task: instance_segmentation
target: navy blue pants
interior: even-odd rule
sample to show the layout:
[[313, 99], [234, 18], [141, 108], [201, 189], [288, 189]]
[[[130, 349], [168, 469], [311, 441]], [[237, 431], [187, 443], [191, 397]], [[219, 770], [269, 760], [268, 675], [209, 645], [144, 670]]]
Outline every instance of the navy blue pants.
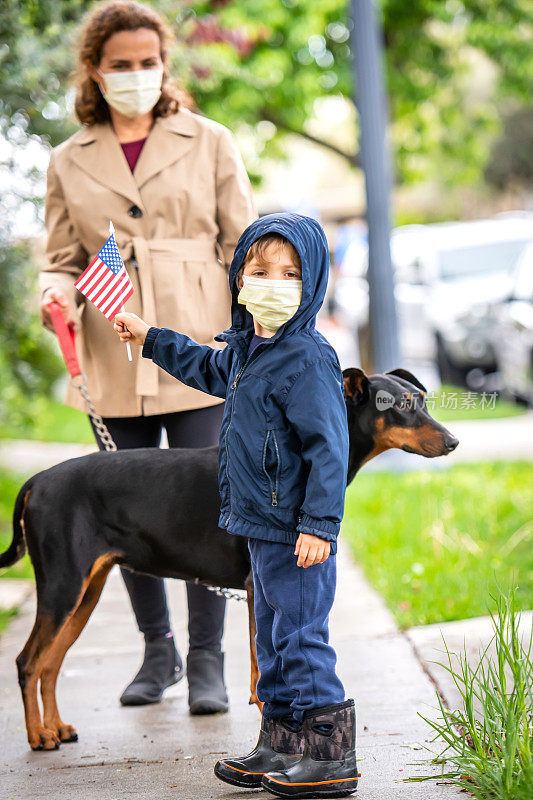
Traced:
[[297, 559], [292, 545], [249, 539], [249, 546], [254, 584], [255, 610], [257, 629], [256, 641], [258, 665], [260, 673], [257, 689], [258, 698], [264, 703], [263, 713], [265, 718], [272, 719], [291, 714], [301, 722], [305, 711], [345, 700], [344, 687], [335, 673], [336, 653], [329, 643], [328, 618], [334, 599], [336, 583], [336, 556], [330, 555], [325, 562], [305, 569], [297, 566]]

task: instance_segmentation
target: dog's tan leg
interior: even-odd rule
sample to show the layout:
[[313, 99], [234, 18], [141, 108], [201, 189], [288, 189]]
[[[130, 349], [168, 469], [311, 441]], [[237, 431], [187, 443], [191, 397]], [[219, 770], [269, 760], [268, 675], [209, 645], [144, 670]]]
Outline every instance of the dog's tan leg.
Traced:
[[80, 635], [99, 599], [109, 573], [114, 563], [114, 557], [103, 557], [96, 562], [91, 571], [89, 582], [80, 602], [74, 612], [68, 619], [56, 637], [47, 655], [40, 675], [43, 710], [44, 727], [54, 732], [61, 742], [70, 742], [77, 741], [78, 737], [74, 727], [64, 723], [61, 719], [57, 705], [56, 696], [56, 683], [65, 655]]
[[249, 704], [256, 704], [261, 713], [264, 704], [258, 700], [256, 689], [258, 680], [260, 675], [257, 662], [257, 655], [255, 638], [256, 634], [256, 624], [254, 608], [254, 589], [252, 576], [250, 573], [245, 582], [245, 586], [247, 594], [247, 600], [249, 619], [250, 652], [251, 674], [251, 679], [250, 686], [251, 694]]
[[[38, 599], [36, 617], [32, 630], [24, 647], [16, 659], [18, 678], [22, 696], [27, 734], [29, 743], [32, 749], [55, 749], [59, 746], [57, 737], [53, 731], [45, 729], [41, 718], [37, 695], [37, 689], [41, 659], [46, 652], [58, 630], [58, 624], [54, 621], [52, 613], [44, 611]], [[27, 536], [24, 520], [24, 513], [30, 492], [25, 495], [20, 523], [25, 536]]]
[[20, 685], [23, 701], [26, 726], [29, 743], [32, 749], [54, 750], [59, 746], [59, 741], [55, 732], [45, 728], [41, 718], [37, 695], [37, 688], [42, 662], [57, 634], [57, 627], [51, 616], [38, 609], [36, 619], [28, 641], [16, 660]]

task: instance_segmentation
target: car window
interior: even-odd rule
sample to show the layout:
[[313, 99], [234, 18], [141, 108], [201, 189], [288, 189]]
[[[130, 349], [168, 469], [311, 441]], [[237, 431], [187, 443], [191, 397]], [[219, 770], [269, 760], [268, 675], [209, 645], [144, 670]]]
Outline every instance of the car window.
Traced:
[[444, 281], [451, 281], [463, 278], [480, 276], [500, 272], [507, 272], [512, 269], [528, 241], [522, 239], [489, 243], [442, 251], [438, 252], [438, 270], [440, 279]]

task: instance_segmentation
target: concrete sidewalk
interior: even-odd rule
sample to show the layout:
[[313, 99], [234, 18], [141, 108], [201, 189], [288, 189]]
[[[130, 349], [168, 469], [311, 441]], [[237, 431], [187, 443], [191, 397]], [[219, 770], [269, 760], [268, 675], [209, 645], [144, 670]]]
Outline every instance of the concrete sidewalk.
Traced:
[[[447, 705], [453, 709], [462, 708], [464, 704], [457, 686], [449, 671], [442, 665], [449, 666], [461, 675], [459, 656], [466, 659], [470, 668], [474, 671], [479, 663], [481, 654], [486, 650], [486, 657], [497, 665], [498, 661], [494, 637], [495, 631], [493, 622], [490, 616], [483, 616], [468, 619], [411, 627], [406, 634], [420, 660], [424, 663], [428, 673], [437, 685]], [[533, 637], [533, 611], [519, 611], [517, 630], [526, 652]], [[475, 708], [481, 712], [480, 705], [475, 698]], [[446, 646], [450, 654], [451, 664], [446, 653]]]
[[[213, 776], [213, 763], [222, 755], [246, 753], [255, 743], [260, 718], [256, 708], [248, 705], [249, 672], [246, 603], [229, 602], [224, 648], [226, 652], [226, 674], [231, 703], [230, 714], [196, 719], [188, 715], [185, 681], [169, 691], [162, 705], [127, 709], [119, 707], [117, 696], [138, 665], [142, 647], [118, 572], [112, 572], [100, 603], [84, 632], [67, 657], [58, 688], [59, 704], [64, 720], [76, 726], [80, 738], [77, 744], [64, 744], [59, 751], [49, 753], [31, 752], [27, 745], [14, 661], [30, 630], [33, 617], [33, 598], [27, 602], [0, 641], [0, 780], [2, 800], [72, 800], [80, 792], [85, 800], [121, 800], [127, 797], [160, 800], [246, 799], [258, 795], [221, 784]], [[339, 673], [356, 704], [358, 758], [361, 774], [358, 795], [370, 800], [459, 798], [459, 791], [445, 782], [406, 784], [400, 779], [415, 774], [427, 774], [430, 769], [413, 763], [425, 757], [432, 733], [416, 712], [431, 716], [437, 704], [433, 686], [417, 660], [408, 639], [398, 631], [390, 613], [341, 546], [339, 556], [339, 584], [331, 628], [333, 642], [339, 652]], [[167, 581], [176, 636], [183, 655], [186, 651], [185, 591], [182, 582]]]

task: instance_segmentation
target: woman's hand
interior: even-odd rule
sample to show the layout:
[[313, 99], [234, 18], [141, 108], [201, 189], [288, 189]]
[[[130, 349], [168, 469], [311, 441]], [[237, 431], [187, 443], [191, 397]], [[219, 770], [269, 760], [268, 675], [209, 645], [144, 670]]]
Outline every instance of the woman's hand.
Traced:
[[304, 533], [300, 533], [295, 549], [294, 554], [298, 556], [297, 566], [301, 566], [305, 568], [324, 562], [330, 556], [330, 542], [313, 535]]
[[118, 333], [122, 343], [131, 342], [138, 345], [143, 345], [150, 326], [135, 314], [127, 312], [121, 312], [115, 316], [113, 329]]
[[75, 317], [68, 298], [62, 290], [58, 288], [49, 288], [44, 293], [40, 302], [41, 319], [44, 326], [53, 332], [55, 331], [48, 304], [54, 301], [60, 306], [64, 319], [66, 325], [74, 324], [75, 328], [79, 327], [78, 323]]

